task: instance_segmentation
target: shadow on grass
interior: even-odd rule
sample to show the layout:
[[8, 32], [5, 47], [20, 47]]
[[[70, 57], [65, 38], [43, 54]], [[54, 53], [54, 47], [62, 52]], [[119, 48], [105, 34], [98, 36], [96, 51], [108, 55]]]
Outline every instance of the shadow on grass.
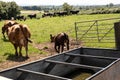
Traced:
[[4, 56], [7, 56], [7, 60], [9, 60], [17, 62], [22, 62], [28, 59], [28, 58], [21, 56], [15, 56], [15, 54], [7, 53], [5, 53]]

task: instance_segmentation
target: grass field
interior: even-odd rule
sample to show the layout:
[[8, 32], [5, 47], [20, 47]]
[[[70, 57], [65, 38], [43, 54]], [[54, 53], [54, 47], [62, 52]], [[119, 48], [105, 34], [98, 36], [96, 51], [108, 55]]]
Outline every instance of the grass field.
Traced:
[[[70, 38], [74, 38], [75, 39], [74, 23], [75, 22], [81, 21], [92, 20], [103, 19], [108, 18], [112, 18], [116, 17], [114, 18], [120, 17], [120, 14], [99, 14], [95, 15], [75, 15], [60, 17], [51, 17], [51, 18], [49, 17], [37, 19], [28, 19], [25, 21], [16, 21], [22, 24], [27, 24], [30, 28], [32, 36], [31, 39], [32, 39], [34, 43], [33, 44], [29, 44], [29, 54], [35, 53], [38, 54], [45, 53], [43, 52], [42, 52], [37, 49], [32, 45], [36, 44], [39, 44], [44, 42], [48, 42], [50, 40], [49, 37], [50, 34], [56, 34], [60, 32], [65, 32], [69, 34]], [[3, 41], [2, 33], [0, 36], [1, 40], [0, 38], [0, 60], [1, 62], [6, 60], [8, 56], [12, 56], [14, 53], [14, 49], [10, 42], [7, 42]], [[1, 21], [0, 23], [0, 27], [2, 27], [4, 23], [4, 21]], [[94, 46], [89, 43], [89, 44], [86, 45], [90, 47], [95, 47], [95, 44]], [[107, 43], [106, 45], [101, 45], [101, 47], [106, 48]], [[25, 53], [24, 51], [23, 49], [23, 53]], [[113, 46], [115, 45], [110, 45]], [[1, 29], [0, 32], [1, 33]]]

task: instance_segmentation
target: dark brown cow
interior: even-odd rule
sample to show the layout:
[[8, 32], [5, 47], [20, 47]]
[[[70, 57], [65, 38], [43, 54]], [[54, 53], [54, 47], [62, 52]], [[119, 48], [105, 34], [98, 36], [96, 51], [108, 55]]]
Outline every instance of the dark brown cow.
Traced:
[[60, 11], [62, 12], [55, 12], [55, 15], [60, 16], [65, 16], [69, 14], [65, 11]]
[[6, 39], [5, 34], [5, 33], [8, 34], [8, 28], [19, 23], [15, 22], [17, 21], [11, 20], [6, 20], [3, 27], [2, 28], [2, 32], [4, 39]]
[[36, 18], [37, 15], [35, 14], [29, 14], [28, 16], [30, 19], [35, 18]]
[[71, 10], [70, 13], [73, 14], [78, 14], [79, 12], [79, 10]]
[[[31, 34], [27, 25], [23, 25], [17, 24], [16, 25], [12, 25], [14, 26], [8, 28], [8, 37], [10, 42], [14, 45], [15, 51], [15, 55], [18, 56], [22, 56], [21, 49], [22, 51], [22, 47], [25, 47], [26, 53], [26, 58], [28, 58], [28, 42], [33, 42], [29, 39], [31, 36]], [[19, 54], [17, 48], [19, 47]]]
[[26, 17], [22, 15], [18, 15], [20, 16], [16, 16], [16, 20], [17, 19], [21, 21], [24, 20], [25, 22], [26, 18]]
[[41, 16], [43, 17], [47, 17], [47, 16], [51, 17], [54, 16], [54, 13], [45, 13]]
[[56, 43], [54, 45], [54, 47], [57, 53], [58, 52], [59, 54], [61, 48], [61, 52], [63, 52], [65, 44], [66, 42], [67, 50], [69, 50], [69, 36], [65, 33], [61, 33], [56, 36], [52, 36], [52, 34], [50, 34], [51, 43], [52, 42]]

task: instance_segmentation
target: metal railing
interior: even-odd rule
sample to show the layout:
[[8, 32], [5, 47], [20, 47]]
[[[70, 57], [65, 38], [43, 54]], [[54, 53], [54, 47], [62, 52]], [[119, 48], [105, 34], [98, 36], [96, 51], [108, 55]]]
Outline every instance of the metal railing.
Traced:
[[[91, 44], [96, 43], [110, 43], [114, 44], [115, 43], [114, 30], [114, 23], [119, 21], [120, 19], [120, 18], [108, 18], [110, 19], [105, 19], [95, 20], [89, 21], [75, 22], [75, 29], [76, 41], [78, 45], [80, 42], [88, 44], [86, 43], [93, 43]], [[99, 44], [96, 45], [99, 46]]]

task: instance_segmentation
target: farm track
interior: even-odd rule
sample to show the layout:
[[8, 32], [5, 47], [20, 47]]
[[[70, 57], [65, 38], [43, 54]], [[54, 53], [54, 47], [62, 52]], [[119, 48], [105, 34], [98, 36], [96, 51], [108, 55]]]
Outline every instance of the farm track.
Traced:
[[[12, 57], [12, 60], [11, 58], [6, 60], [6, 61], [1, 62], [0, 65], [0, 71], [4, 69], [10, 68], [13, 67], [27, 63], [37, 60], [42, 59], [49, 56], [56, 54], [57, 54], [54, 49], [53, 47], [53, 43], [47, 42], [46, 43], [42, 43], [34, 45], [34, 47], [35, 47], [40, 50], [46, 53], [44, 54], [35, 54], [33, 53], [29, 54], [29, 59], [25, 59], [24, 57], [15, 58], [17, 57]], [[71, 41], [70, 45], [70, 49], [72, 49], [76, 48], [76, 46], [74, 42], [76, 41]], [[47, 49], [46, 47], [47, 45]]]

